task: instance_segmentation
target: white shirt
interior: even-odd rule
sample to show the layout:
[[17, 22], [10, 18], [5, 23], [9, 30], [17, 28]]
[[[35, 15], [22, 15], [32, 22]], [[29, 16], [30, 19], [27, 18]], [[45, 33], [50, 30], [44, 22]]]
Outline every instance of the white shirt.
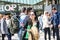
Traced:
[[11, 26], [10, 25], [10, 21], [11, 23], [10, 19], [6, 19], [7, 27]]
[[20, 17], [23, 21], [27, 15], [24, 14], [26, 13], [22, 13], [21, 12]]
[[26, 13], [21, 13], [20, 16], [20, 26], [24, 26], [23, 22], [27, 15], [24, 14]]
[[43, 23], [43, 29], [49, 27], [48, 21], [49, 23], [48, 18], [48, 17], [44, 15], [42, 19]]

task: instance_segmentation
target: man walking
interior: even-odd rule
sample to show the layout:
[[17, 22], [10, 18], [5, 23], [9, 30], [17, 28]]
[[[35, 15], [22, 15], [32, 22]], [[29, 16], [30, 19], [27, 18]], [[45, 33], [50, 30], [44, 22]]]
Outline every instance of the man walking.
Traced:
[[8, 38], [8, 40], [10, 40], [10, 37], [8, 35], [8, 30], [5, 17], [3, 17], [3, 13], [0, 13], [0, 32], [2, 35], [2, 40], [4, 40], [5, 36], [9, 37]]
[[52, 10], [53, 15], [52, 18], [53, 30], [53, 37], [55, 40], [55, 32], [56, 34], [57, 40], [59, 40], [59, 27], [58, 29], [59, 23], [59, 13], [58, 13], [56, 8], [53, 7]]

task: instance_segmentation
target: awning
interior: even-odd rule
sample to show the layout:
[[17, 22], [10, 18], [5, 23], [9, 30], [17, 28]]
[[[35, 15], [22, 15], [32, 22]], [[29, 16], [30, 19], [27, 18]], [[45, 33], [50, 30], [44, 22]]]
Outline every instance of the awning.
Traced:
[[18, 3], [29, 4], [31, 4], [32, 5], [40, 2], [44, 0], [0, 0], [3, 1], [7, 2]]

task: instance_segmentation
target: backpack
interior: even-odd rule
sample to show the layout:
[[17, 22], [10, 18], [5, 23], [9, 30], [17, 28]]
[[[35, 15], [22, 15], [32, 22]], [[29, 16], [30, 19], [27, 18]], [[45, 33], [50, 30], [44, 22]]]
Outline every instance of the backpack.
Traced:
[[11, 25], [12, 29], [11, 27], [11, 31], [14, 35], [14, 33], [18, 33], [19, 29], [19, 21], [17, 17], [16, 16], [12, 16], [14, 17], [11, 17]]

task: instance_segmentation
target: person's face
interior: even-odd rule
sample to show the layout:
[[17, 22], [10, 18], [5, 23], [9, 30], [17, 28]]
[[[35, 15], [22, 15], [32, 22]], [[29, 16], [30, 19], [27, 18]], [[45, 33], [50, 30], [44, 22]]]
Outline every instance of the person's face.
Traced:
[[30, 10], [29, 12], [28, 10], [28, 15], [30, 15], [30, 13], [34, 10]]
[[56, 10], [52, 10], [52, 13], [56, 13], [58, 11]]
[[51, 14], [48, 14], [48, 18], [52, 17], [51, 16]]
[[52, 14], [53, 13], [56, 11], [52, 10]]
[[27, 10], [25, 10], [25, 14], [27, 14]]
[[6, 15], [6, 19], [9, 19], [9, 15]]
[[47, 11], [45, 14], [47, 17], [49, 15]]
[[3, 18], [6, 19], [6, 15], [3, 15]]
[[31, 12], [30, 15], [30, 17], [32, 20], [35, 19], [35, 15], [34, 12]]

